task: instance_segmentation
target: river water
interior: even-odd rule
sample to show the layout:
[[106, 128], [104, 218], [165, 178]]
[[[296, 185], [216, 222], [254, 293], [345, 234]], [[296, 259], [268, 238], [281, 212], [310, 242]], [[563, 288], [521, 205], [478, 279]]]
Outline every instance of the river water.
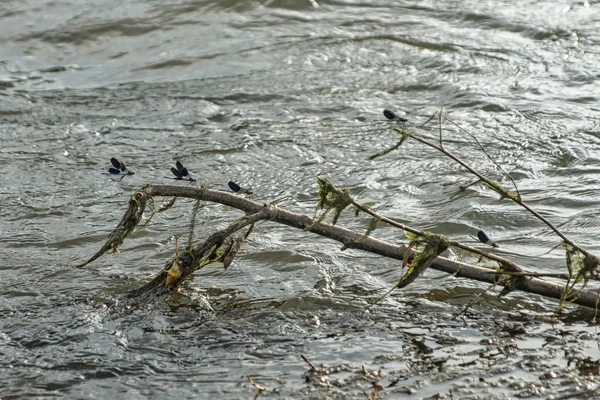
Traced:
[[[106, 255], [83, 270], [73, 267], [96, 252], [125, 212], [129, 196], [146, 183], [164, 183], [170, 166], [180, 159], [203, 185], [221, 189], [231, 179], [252, 187], [258, 200], [269, 201], [289, 196], [281, 205], [293, 211], [312, 214], [315, 203], [294, 201], [317, 196], [316, 176], [323, 175], [390, 217], [473, 244], [472, 236], [482, 227], [500, 246], [499, 253], [539, 272], [564, 272], [564, 254], [551, 248], [560, 242], [538, 220], [481, 186], [458, 192], [472, 178], [445, 157], [413, 141], [374, 162], [365, 158], [399, 141], [381, 112], [388, 107], [409, 120], [409, 128], [423, 123], [443, 105], [447, 116], [476, 136], [495, 160], [511, 173], [525, 199], [580, 244], [598, 254], [600, 173], [600, 3], [583, 1], [367, 1], [270, 0], [262, 1], [3, 0], [0, 4], [0, 258], [0, 398], [252, 398], [260, 392], [247, 378], [264, 388], [260, 398], [364, 399], [381, 371], [377, 398], [550, 399], [598, 387], [599, 335], [589, 315], [569, 306], [565, 317], [555, 318], [556, 302], [523, 293], [500, 298], [485, 285], [429, 271], [409, 287], [396, 291], [368, 313], [364, 309], [400, 278], [398, 263], [354, 251], [341, 251], [337, 243], [272, 224], [260, 225], [230, 269], [208, 265], [177, 293], [140, 308], [129, 309], [118, 294], [140, 285], [175, 254], [175, 235], [186, 235], [192, 202], [184, 200], [125, 241], [119, 254]], [[469, 137], [444, 123], [446, 146], [486, 174], [509, 185]], [[237, 211], [207, 204], [198, 216], [198, 237], [203, 238], [240, 216]], [[120, 180], [103, 175], [112, 156], [124, 160], [136, 174]], [[338, 223], [356, 229], [366, 229], [369, 219], [347, 212]], [[384, 226], [373, 235], [390, 241], [405, 241], [399, 232]], [[302, 354], [319, 368], [311, 371]], [[589, 392], [576, 398], [596, 398]]]

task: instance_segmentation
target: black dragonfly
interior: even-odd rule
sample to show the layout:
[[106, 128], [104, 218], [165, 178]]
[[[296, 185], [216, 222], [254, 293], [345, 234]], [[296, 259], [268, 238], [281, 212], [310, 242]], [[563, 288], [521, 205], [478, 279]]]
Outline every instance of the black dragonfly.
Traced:
[[245, 188], [240, 186], [234, 182], [233, 181], [229, 181], [228, 184], [229, 187], [233, 192], [241, 194], [253, 194], [253, 193], [249, 188]]
[[487, 244], [495, 248], [498, 248], [499, 246], [497, 243], [490, 239], [488, 235], [482, 230], [479, 230], [477, 234], [478, 239], [482, 242], [482, 243]]
[[165, 176], [165, 178], [175, 180], [183, 180], [188, 181], [192, 183], [196, 181], [196, 179], [192, 178], [187, 170], [180, 161], [176, 161], [176, 167], [177, 168], [171, 167], [171, 172], [173, 173], [174, 177], [169, 177]]
[[383, 112], [384, 116], [389, 120], [396, 120], [399, 122], [400, 122], [404, 123], [408, 121], [407, 119], [399, 116], [391, 110], [387, 109], [384, 109]]
[[120, 161], [113, 157], [109, 160], [113, 166], [108, 169], [108, 172], [104, 172], [103, 174], [117, 176], [121, 176], [121, 180], [126, 176], [135, 174], [135, 172], [128, 170], [124, 162]]

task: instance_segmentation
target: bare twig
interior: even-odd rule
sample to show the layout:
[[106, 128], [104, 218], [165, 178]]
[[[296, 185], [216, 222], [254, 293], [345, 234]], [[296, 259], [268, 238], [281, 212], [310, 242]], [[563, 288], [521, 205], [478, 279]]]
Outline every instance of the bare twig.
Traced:
[[570, 393], [567, 394], [556, 398], [555, 400], [563, 400], [575, 398], [580, 398], [580, 396], [583, 396], [592, 394], [598, 392], [599, 388], [597, 386], [596, 388]]
[[442, 119], [444, 106], [442, 105], [440, 108], [439, 112], [438, 110], [439, 118], [438, 124], [439, 128], [439, 145], [442, 149], [443, 147], [443, 142]]
[[511, 193], [497, 183], [491, 180], [473, 168], [457, 156], [441, 147], [432, 143], [427, 140], [405, 130], [398, 128], [393, 128], [396, 130], [410, 137], [419, 142], [435, 149], [441, 152], [476, 176], [489, 187], [498, 193], [504, 198], [508, 198], [521, 206], [545, 224], [552, 230], [565, 242], [586, 256], [591, 257], [595, 257], [594, 255], [575, 243], [558, 229], [558, 228], [542, 215], [536, 211], [523, 201], [520, 195], [516, 195]]
[[316, 371], [318, 368], [313, 364], [312, 363], [307, 357], [302, 354], [301, 353], [301, 358], [307, 363], [312, 371]]
[[494, 160], [491, 156], [485, 149], [476, 136], [472, 134], [468, 131], [445, 116], [445, 115], [441, 114], [441, 117], [459, 129], [459, 130], [468, 135], [474, 140], [482, 151], [493, 164], [500, 169], [503, 173], [512, 183], [518, 196], [521, 197], [520, 192], [516, 183], [510, 174], [506, 171], [504, 169], [499, 163]]
[[[527, 276], [532, 277], [551, 277], [565, 280], [569, 279], [569, 275], [560, 273], [541, 273], [521, 271], [502, 271], [501, 273], [504, 275], [519, 277], [523, 277]], [[500, 272], [496, 271], [494, 272], [488, 272], [491, 274], [497, 274]]]
[[254, 382], [254, 381], [248, 374], [247, 378], [252, 386], [254, 386], [258, 391], [260, 393], [267, 390], [265, 387], [261, 386]]

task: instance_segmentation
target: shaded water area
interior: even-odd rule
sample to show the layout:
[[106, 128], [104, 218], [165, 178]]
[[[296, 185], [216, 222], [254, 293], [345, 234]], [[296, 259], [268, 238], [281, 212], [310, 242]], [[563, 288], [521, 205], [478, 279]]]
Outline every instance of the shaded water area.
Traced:
[[[514, 177], [525, 199], [580, 244], [598, 255], [600, 173], [600, 4], [593, 2], [529, 1], [329, 1], [277, 0], [79, 1], [3, 0], [0, 4], [0, 272], [0, 398], [252, 398], [259, 392], [246, 378], [265, 388], [260, 398], [365, 399], [380, 372], [378, 399], [462, 399], [555, 398], [600, 386], [598, 332], [591, 315], [571, 306], [557, 319], [556, 302], [520, 292], [498, 299], [498, 289], [431, 271], [406, 288], [395, 292], [367, 313], [366, 306], [400, 279], [399, 263], [356, 251], [340, 251], [340, 244], [283, 226], [260, 224], [233, 265], [225, 272], [220, 264], [202, 269], [176, 293], [140, 308], [129, 308], [119, 295], [159, 271], [175, 252], [175, 235], [186, 236], [192, 202], [184, 200], [125, 241], [119, 254], [107, 255], [82, 270], [73, 267], [97, 251], [125, 212], [130, 195], [147, 183], [162, 183], [176, 159], [183, 162], [202, 185], [221, 189], [231, 179], [253, 187], [257, 201], [317, 197], [316, 176], [323, 175], [390, 217], [473, 244], [472, 236], [482, 227], [500, 244], [499, 253], [538, 272], [564, 272], [564, 252], [550, 249], [560, 241], [544, 226], [521, 209], [479, 186], [460, 194], [457, 189], [472, 178], [437, 152], [413, 142], [373, 162], [365, 159], [399, 140], [380, 112], [390, 107], [418, 127], [443, 104], [449, 117], [476, 135], [491, 155]], [[509, 184], [467, 136], [446, 126], [446, 145], [489, 176]], [[197, 233], [202, 239], [240, 216], [238, 211], [207, 203], [197, 218]], [[111, 157], [123, 159], [136, 174], [121, 180], [102, 175]], [[370, 219], [347, 212], [338, 224], [365, 230]], [[311, 214], [316, 203], [289, 199], [281, 205], [293, 211]], [[399, 231], [382, 226], [374, 236], [399, 243], [406, 240]], [[301, 355], [320, 368], [312, 371]], [[590, 392], [576, 398], [597, 398]]]

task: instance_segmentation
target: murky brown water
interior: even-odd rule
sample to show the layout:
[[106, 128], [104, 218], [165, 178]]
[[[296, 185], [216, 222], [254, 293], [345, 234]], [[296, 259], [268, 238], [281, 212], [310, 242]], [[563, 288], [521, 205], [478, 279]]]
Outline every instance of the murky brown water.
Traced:
[[[381, 370], [379, 398], [458, 398], [463, 399], [550, 398], [598, 387], [599, 336], [588, 315], [574, 314], [564, 321], [551, 318], [557, 303], [519, 292], [499, 300], [480, 283], [454, 279], [432, 271], [365, 315], [366, 304], [399, 279], [398, 264], [355, 251], [340, 252], [337, 244], [289, 228], [265, 224], [256, 231], [239, 260], [226, 272], [219, 266], [207, 267], [185, 286], [181, 293], [128, 313], [112, 294], [159, 270], [175, 250], [174, 235], [185, 234], [192, 202], [183, 201], [125, 242], [119, 255], [108, 255], [81, 271], [72, 266], [95, 252], [125, 211], [129, 194], [147, 182], [160, 182], [174, 160], [181, 159], [202, 184], [220, 188], [230, 179], [252, 186], [258, 199], [267, 201], [287, 195], [315, 197], [317, 175], [325, 175], [388, 215], [466, 242], [481, 227], [500, 243], [503, 254], [540, 272], [562, 272], [563, 255], [558, 250], [532, 260], [559, 242], [545, 227], [521, 210], [481, 188], [457, 197], [456, 190], [471, 178], [443, 157], [415, 143], [374, 162], [365, 158], [398, 141], [380, 112], [391, 107], [417, 126], [444, 104], [448, 116], [477, 135], [488, 151], [514, 176], [525, 198], [575, 240], [599, 254], [600, 120], [600, 5], [593, 2], [518, 2], [232, 1], [79, 1], [5, 0], [0, 3], [0, 204], [0, 398], [56, 397], [67, 398], [252, 398], [257, 392], [245, 376], [268, 389], [260, 395], [269, 398], [364, 398], [375, 379], [370, 372]], [[447, 131], [447, 145], [495, 179], [500, 175], [467, 137]], [[204, 237], [240, 215], [217, 205], [206, 205], [199, 219]], [[136, 174], [120, 181], [101, 175], [113, 155], [124, 160]], [[366, 229], [368, 220], [346, 214], [340, 224]], [[313, 204], [289, 201], [283, 205], [295, 211], [311, 213]], [[383, 227], [376, 236], [401, 241], [399, 233]], [[311, 372], [300, 354], [326, 369]]]

